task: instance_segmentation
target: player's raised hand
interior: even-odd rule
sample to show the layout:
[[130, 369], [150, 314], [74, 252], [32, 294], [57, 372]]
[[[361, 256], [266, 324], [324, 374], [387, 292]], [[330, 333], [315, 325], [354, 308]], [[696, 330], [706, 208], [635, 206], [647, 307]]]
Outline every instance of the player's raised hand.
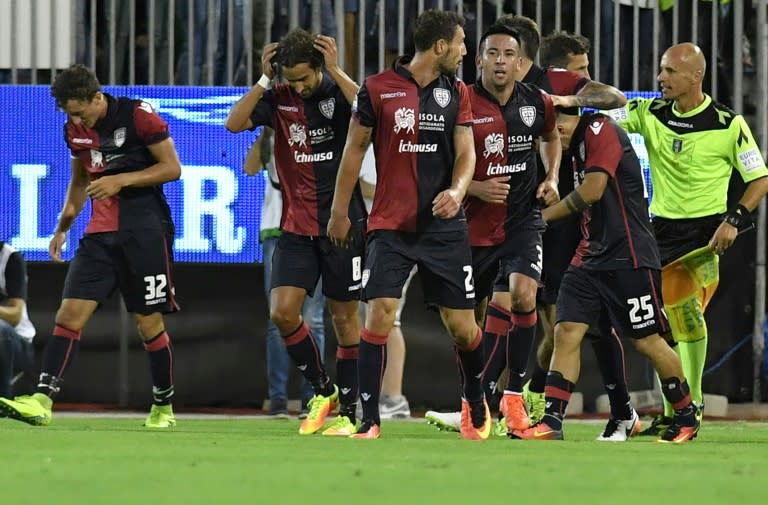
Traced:
[[274, 79], [275, 75], [275, 70], [272, 65], [273, 60], [277, 53], [278, 43], [273, 42], [266, 45], [263, 50], [262, 57], [262, 64], [263, 74], [267, 76], [270, 79]]
[[49, 244], [49, 255], [54, 262], [62, 262], [61, 253], [64, 245], [66, 241], [66, 232], [55, 232]]
[[323, 54], [326, 68], [330, 71], [332, 71], [338, 67], [338, 52], [336, 42], [333, 37], [323, 35], [319, 35], [315, 38], [314, 47]]
[[327, 227], [327, 235], [332, 243], [338, 246], [345, 246], [348, 240], [351, 227], [351, 221], [347, 215], [337, 215], [332, 212]]
[[506, 204], [510, 188], [508, 181], [511, 179], [511, 176], [504, 176], [500, 177], [495, 177], [480, 181], [474, 179], [470, 184], [469, 194], [489, 203], [498, 204]]
[[557, 184], [550, 180], [544, 180], [537, 189], [536, 197], [546, 206], [552, 206], [560, 200], [559, 190], [558, 192]]
[[433, 200], [433, 207], [432, 209], [433, 215], [440, 218], [447, 219], [454, 217], [458, 212], [461, 206], [464, 195], [456, 188], [448, 188], [437, 195]]

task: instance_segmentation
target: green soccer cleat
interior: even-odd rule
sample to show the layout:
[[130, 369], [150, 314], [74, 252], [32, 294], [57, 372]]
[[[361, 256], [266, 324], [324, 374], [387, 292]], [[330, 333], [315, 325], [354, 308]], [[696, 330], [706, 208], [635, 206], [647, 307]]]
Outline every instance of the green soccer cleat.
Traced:
[[673, 418], [662, 415], [658, 415], [653, 418], [651, 425], [647, 428], [639, 432], [637, 436], [653, 436], [657, 437], [662, 436], [674, 421]]
[[503, 417], [493, 423], [492, 431], [492, 435], [496, 437], [506, 437], [508, 433], [508, 429], [505, 418]]
[[544, 393], [533, 392], [529, 390], [530, 383], [530, 379], [523, 387], [523, 397], [525, 401], [528, 412], [530, 425], [533, 426], [540, 423], [545, 413], [545, 407], [546, 405]]
[[16, 397], [12, 400], [4, 398], [0, 398], [0, 409], [4, 416], [36, 426], [45, 426], [50, 423], [52, 416], [52, 401], [47, 395], [40, 393], [33, 393], [35, 394]]
[[150, 412], [145, 421], [144, 426], [148, 428], [157, 428], [162, 429], [172, 427], [176, 425], [175, 417], [171, 405], [154, 405], [153, 403]]
[[333, 393], [329, 396], [325, 396], [318, 394], [314, 395], [308, 402], [309, 410], [308, 416], [304, 419], [299, 429], [299, 434], [304, 435], [314, 434], [323, 428], [327, 416], [338, 406], [339, 400], [339, 388], [334, 384]]
[[353, 434], [357, 433], [358, 426], [354, 423], [351, 420], [348, 416], [338, 415], [330, 426], [323, 431], [321, 435], [328, 436], [344, 436], [348, 437]]

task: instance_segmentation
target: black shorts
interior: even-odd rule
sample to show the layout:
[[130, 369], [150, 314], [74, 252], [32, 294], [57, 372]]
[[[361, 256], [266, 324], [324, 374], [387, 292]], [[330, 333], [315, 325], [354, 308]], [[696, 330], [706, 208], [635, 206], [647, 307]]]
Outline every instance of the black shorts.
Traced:
[[684, 219], [668, 219], [655, 217], [652, 222], [661, 258], [661, 265], [665, 266], [688, 253], [694, 250], [707, 245], [722, 221], [722, 215], [713, 215], [698, 218]]
[[305, 289], [309, 297], [313, 295], [315, 287], [321, 275], [323, 280], [322, 285], [323, 294], [330, 299], [340, 301], [359, 300], [361, 285], [364, 248], [362, 228], [354, 228], [348, 247], [340, 247], [333, 245], [327, 237], [312, 237], [283, 232], [279, 238], [273, 256], [270, 290], [282, 286], [291, 286]]
[[64, 283], [63, 298], [85, 299], [103, 303], [118, 287], [122, 295], [128, 312], [147, 315], [159, 312], [166, 313], [176, 312], [180, 308], [176, 302], [172, 271], [173, 260], [172, 249], [173, 236], [160, 230], [146, 229], [138, 230], [88, 234], [82, 237], [70, 266]]
[[425, 302], [443, 307], [454, 309], [473, 309], [475, 304], [475, 292], [468, 234], [466, 230], [460, 231], [429, 233], [409, 233], [387, 230], [376, 230], [369, 234], [367, 247], [366, 266], [363, 276], [363, 299], [367, 301], [376, 298], [401, 298], [402, 289], [414, 264], [418, 265], [418, 270], [424, 293]]
[[580, 216], [572, 215], [549, 226], [543, 235], [543, 260], [542, 285], [538, 291], [537, 302], [544, 305], [552, 305], [556, 303], [558, 291], [564, 275], [574, 255], [576, 249], [582, 237], [579, 226]]
[[509, 280], [510, 274], [517, 273], [522, 274], [531, 278], [538, 282], [541, 278], [542, 270], [543, 251], [542, 240], [543, 227], [535, 226], [524, 228], [509, 234], [502, 248], [497, 274], [493, 288], [493, 292], [510, 292]]
[[593, 325], [597, 321], [609, 321], [619, 336], [640, 339], [656, 333], [661, 334], [670, 332], [669, 324], [663, 309], [660, 280], [660, 271], [652, 269], [598, 271], [570, 266], [564, 275], [558, 298], [556, 321], [578, 322]]

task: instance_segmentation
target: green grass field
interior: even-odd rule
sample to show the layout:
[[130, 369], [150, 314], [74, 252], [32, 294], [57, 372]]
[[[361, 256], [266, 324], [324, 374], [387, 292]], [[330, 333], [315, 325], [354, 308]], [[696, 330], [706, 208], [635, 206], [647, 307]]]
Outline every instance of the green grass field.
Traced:
[[422, 422], [385, 422], [381, 440], [371, 441], [297, 435], [298, 421], [256, 420], [183, 420], [171, 431], [148, 432], [138, 419], [81, 418], [59, 417], [49, 427], [37, 428], [9, 420], [0, 420], [0, 479], [2, 504], [219, 504], [240, 503], [441, 504], [445, 503], [576, 504], [768, 504], [768, 489], [764, 483], [768, 458], [768, 423], [706, 422], [698, 439], [684, 446], [672, 446], [641, 439], [615, 444], [593, 442], [603, 424], [567, 421], [565, 442], [522, 441], [496, 438], [486, 442], [464, 442], [457, 434], [439, 432]]

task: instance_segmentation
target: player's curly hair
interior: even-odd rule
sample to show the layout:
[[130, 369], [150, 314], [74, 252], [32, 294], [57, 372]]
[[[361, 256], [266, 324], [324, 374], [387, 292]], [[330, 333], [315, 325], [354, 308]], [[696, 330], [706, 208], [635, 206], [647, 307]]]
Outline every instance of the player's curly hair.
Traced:
[[55, 99], [59, 107], [63, 108], [69, 100], [90, 102], [101, 89], [100, 84], [95, 74], [83, 64], [74, 64], [57, 74], [51, 87], [51, 94]]
[[443, 11], [435, 9], [430, 9], [425, 11], [415, 20], [413, 31], [413, 39], [415, 50], [419, 52], [427, 51], [440, 39], [451, 41], [456, 33], [457, 27], [463, 27], [465, 23], [464, 17], [453, 11]]
[[320, 69], [324, 63], [324, 57], [322, 53], [314, 47], [314, 43], [317, 37], [317, 35], [301, 28], [296, 28], [289, 32], [280, 40], [275, 58], [278, 68], [286, 67], [290, 68], [302, 63], [308, 63], [309, 67], [313, 69]]
[[555, 31], [542, 39], [540, 51], [540, 59], [542, 67], [552, 67], [565, 68], [569, 61], [569, 54], [576, 55], [587, 54], [590, 49], [590, 42], [585, 36], [564, 31]]
[[540, 40], [540, 36], [537, 23], [532, 19], [522, 15], [506, 14], [498, 18], [495, 23], [502, 24], [519, 33], [522, 45], [521, 49], [524, 56], [531, 60], [535, 60], [539, 50]]

